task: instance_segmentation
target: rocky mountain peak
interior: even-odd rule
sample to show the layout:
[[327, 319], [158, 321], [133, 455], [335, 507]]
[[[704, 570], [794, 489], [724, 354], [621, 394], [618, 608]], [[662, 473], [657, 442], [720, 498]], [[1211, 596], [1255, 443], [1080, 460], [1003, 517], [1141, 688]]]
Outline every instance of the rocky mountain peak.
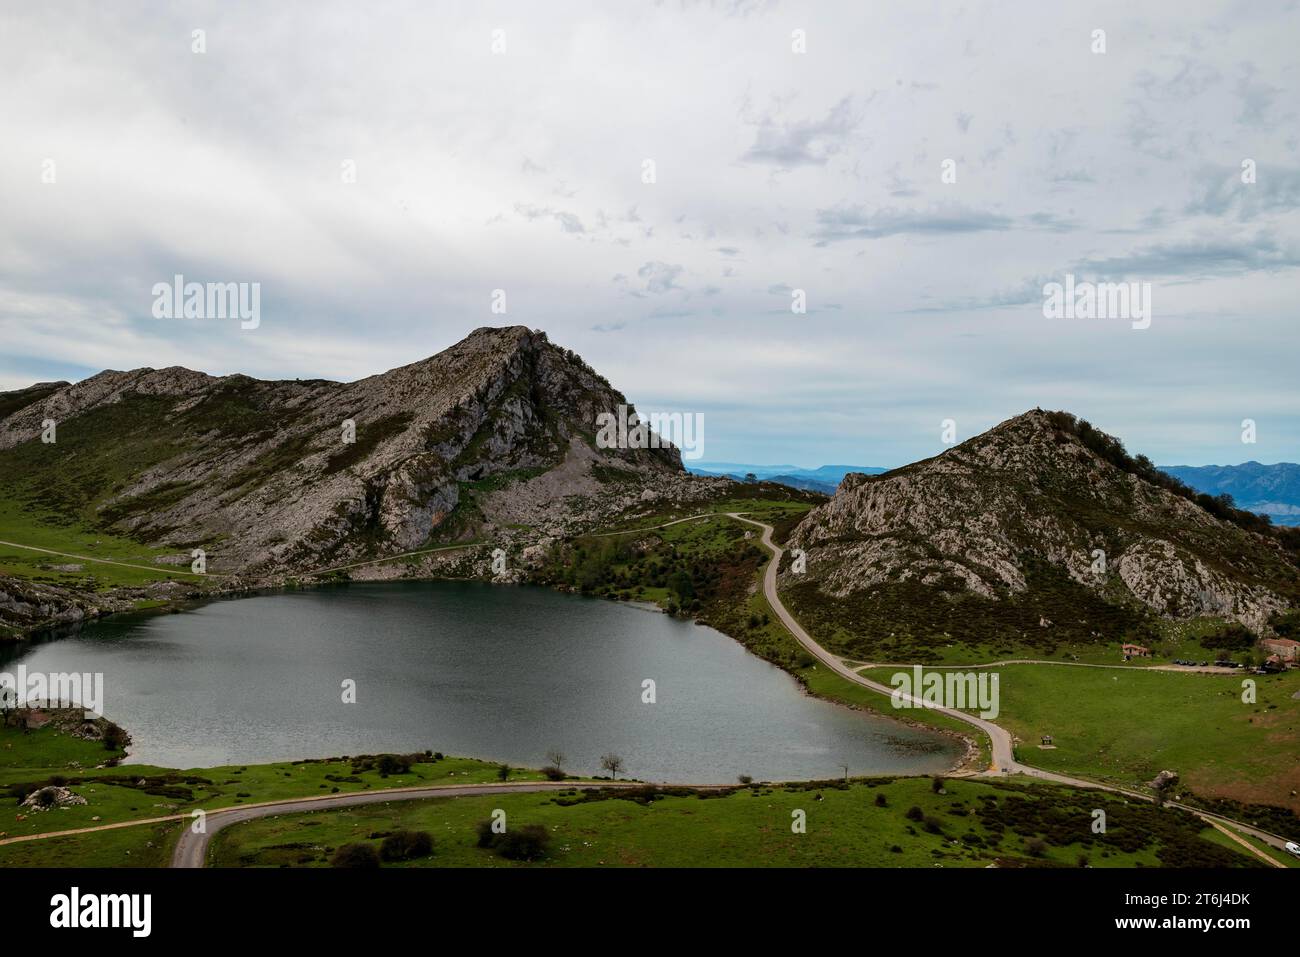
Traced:
[[[626, 398], [573, 353], [524, 326], [481, 327], [439, 354], [351, 383], [321, 380], [263, 381], [240, 375], [217, 377], [181, 368], [106, 371], [75, 384], [23, 395], [0, 421], [0, 454], [13, 457], [13, 473], [37, 484], [48, 471], [67, 470], [61, 507], [79, 519], [149, 541], [179, 545], [219, 540], [227, 567], [316, 567], [324, 560], [419, 548], [435, 535], [472, 534], [502, 524], [562, 530], [621, 507], [631, 492], [657, 494], [686, 477], [676, 448], [596, 449], [597, 415], [628, 404]], [[45, 418], [59, 422], [57, 444], [36, 442]]]
[[[1026, 622], [1056, 621], [1067, 608], [1087, 609], [1090, 603], [1127, 609], [1125, 620], [1131, 624], [1146, 614], [1171, 618], [1220, 617], [1261, 631], [1272, 614], [1300, 598], [1300, 571], [1274, 537], [1214, 515], [1141, 457], [1131, 458], [1118, 441], [1067, 413], [1033, 409], [928, 459], [878, 476], [849, 475], [829, 502], [812, 510], [794, 531], [790, 544], [807, 552], [807, 576], [786, 575], [784, 580], [808, 600], [854, 602], [864, 599], [930, 607], [932, 622], [947, 621], [952, 601], [960, 602], [967, 613], [1002, 619], [1010, 629], [1027, 627], [1009, 609], [1020, 609]], [[1071, 631], [1085, 636], [1096, 631], [1096, 624], [1076, 619]], [[928, 628], [922, 608], [915, 616], [917, 628]]]

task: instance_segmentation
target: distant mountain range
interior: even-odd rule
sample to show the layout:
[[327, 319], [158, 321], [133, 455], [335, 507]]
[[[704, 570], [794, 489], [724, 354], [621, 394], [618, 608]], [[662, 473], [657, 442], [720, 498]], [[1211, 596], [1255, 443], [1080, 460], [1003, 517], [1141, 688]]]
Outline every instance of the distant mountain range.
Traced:
[[[1210, 466], [1160, 466], [1161, 470], [1185, 483], [1197, 491], [1216, 496], [1223, 494], [1231, 495], [1236, 507], [1269, 516], [1275, 525], [1300, 526], [1300, 464], [1286, 463], [1267, 465], [1252, 461], [1240, 465]], [[832, 496], [847, 473], [858, 473], [872, 475], [883, 474], [890, 469], [863, 466], [827, 465], [812, 469], [789, 465], [760, 465], [724, 462], [701, 462], [687, 467], [694, 475], [725, 476], [742, 482], [751, 474], [757, 479]]]
[[1230, 494], [1237, 507], [1269, 516], [1276, 525], [1300, 526], [1300, 464], [1282, 463], [1267, 465], [1252, 461], [1240, 465], [1212, 466], [1160, 466], [1161, 470], [1201, 492], [1212, 495]]
[[844, 465], [826, 465], [811, 469], [790, 465], [760, 465], [719, 462], [702, 462], [688, 467], [688, 471], [698, 475], [725, 476], [743, 482], [751, 473], [756, 479], [784, 485], [789, 487], [832, 495], [846, 474], [853, 473], [872, 474], [882, 474], [889, 469], [875, 467]]

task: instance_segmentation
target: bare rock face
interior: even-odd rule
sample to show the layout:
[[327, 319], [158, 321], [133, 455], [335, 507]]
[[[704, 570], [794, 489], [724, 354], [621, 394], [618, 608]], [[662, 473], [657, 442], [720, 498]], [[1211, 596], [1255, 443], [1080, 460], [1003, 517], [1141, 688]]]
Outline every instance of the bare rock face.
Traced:
[[86, 805], [88, 800], [65, 787], [50, 785], [31, 792], [23, 801], [21, 806], [38, 811], [45, 810], [56, 807], [64, 807]]
[[[1130, 459], [1114, 441], [1083, 429], [1093, 445], [1081, 438], [1074, 417], [1034, 409], [935, 457], [879, 476], [849, 474], [829, 502], [812, 510], [791, 536], [791, 546], [807, 552], [807, 575], [783, 572], [782, 588], [815, 588], [826, 600], [905, 595], [908, 601], [943, 601], [966, 595], [997, 602], [1015, 602], [1050, 585], [1062, 594], [1090, 594], [1111, 605], [1127, 605], [1173, 619], [1218, 615], [1259, 631], [1273, 613], [1294, 604], [1300, 594], [1300, 571], [1275, 538], [1216, 517], [1199, 504], [1152, 480]], [[1063, 608], [1042, 605], [1028, 621], [1055, 621]]]
[[1149, 786], [1157, 790], [1163, 790], [1177, 784], [1179, 780], [1179, 776], [1176, 771], [1166, 770], [1161, 770], [1153, 780], [1149, 782]]
[[[583, 529], [649, 494], [657, 501], [697, 494], [675, 448], [596, 449], [597, 415], [627, 404], [625, 398], [577, 356], [525, 327], [481, 328], [439, 355], [356, 382], [261, 381], [242, 376], [214, 377], [182, 368], [105, 372], [74, 385], [56, 384], [0, 396], [0, 468], [25, 476], [34, 496], [46, 478], [63, 489], [63, 499], [52, 504], [91, 518], [101, 527], [151, 544], [207, 550], [209, 571], [258, 575], [303, 572], [364, 557], [416, 550], [433, 540], [523, 528], [558, 534]], [[57, 443], [41, 444], [42, 422], [57, 421]], [[28, 597], [5, 595], [19, 611]]]

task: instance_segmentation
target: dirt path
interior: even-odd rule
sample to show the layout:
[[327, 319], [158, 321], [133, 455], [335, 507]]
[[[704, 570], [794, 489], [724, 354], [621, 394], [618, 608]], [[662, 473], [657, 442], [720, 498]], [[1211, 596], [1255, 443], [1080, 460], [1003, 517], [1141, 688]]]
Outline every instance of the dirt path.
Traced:
[[68, 553], [6, 541], [0, 541], [0, 546], [6, 546], [67, 558], [94, 563], [105, 564], [171, 575], [184, 575], [197, 578], [216, 577], [230, 577], [216, 573], [196, 573], [191, 571], [155, 566], [148, 566]]

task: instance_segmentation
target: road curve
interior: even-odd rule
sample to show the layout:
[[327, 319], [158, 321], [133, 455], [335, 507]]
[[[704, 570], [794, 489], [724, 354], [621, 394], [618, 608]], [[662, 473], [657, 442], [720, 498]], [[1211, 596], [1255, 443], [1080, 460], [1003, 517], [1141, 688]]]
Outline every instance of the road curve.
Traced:
[[[540, 782], [527, 782], [463, 785], [435, 785], [357, 792], [269, 802], [211, 811], [206, 814], [204, 832], [196, 833], [191, 825], [184, 828], [173, 852], [170, 866], [174, 868], [200, 868], [205, 865], [207, 849], [213, 836], [228, 826], [264, 817], [396, 801], [449, 797], [479, 796], [502, 792], [521, 793], [603, 788], [635, 788], [648, 786], [644, 782], [616, 781], [596, 782], [580, 781]], [[707, 790], [721, 786], [691, 786]]]
[[[771, 551], [772, 556], [764, 572], [763, 587], [768, 602], [782, 623], [805, 649], [820, 662], [850, 682], [861, 685], [884, 695], [893, 696], [896, 689], [864, 677], [814, 640], [803, 628], [782, 603], [777, 593], [777, 576], [780, 559], [785, 551], [772, 540], [773, 527], [753, 519], [746, 518], [740, 513], [727, 513], [731, 518], [762, 528], [761, 542]], [[990, 739], [992, 746], [991, 774], [1002, 770], [1008, 773], [1022, 769], [1015, 763], [1011, 735], [1004, 729], [989, 721], [956, 709], [928, 707], [929, 709], [976, 727]], [[899, 695], [917, 708], [926, 707], [920, 699], [908, 694]]]
[[[730, 518], [762, 528], [761, 542], [772, 552], [763, 580], [765, 597], [783, 624], [803, 647], [819, 661], [847, 680], [888, 696], [895, 695], [895, 688], [870, 680], [859, 674], [814, 640], [784, 606], [779, 597], [776, 586], [779, 563], [784, 550], [772, 540], [773, 527], [737, 513], [726, 513]], [[1047, 771], [1016, 762], [1010, 733], [992, 722], [956, 709], [928, 706], [912, 695], [900, 695], [918, 707], [926, 707], [977, 728], [986, 734], [991, 741], [992, 759], [988, 775], [1018, 773], [1044, 780], [1080, 788], [1102, 790], [1145, 801], [1152, 801], [1150, 796], [1121, 788]], [[1214, 825], [1221, 822], [1253, 835], [1275, 847], [1282, 848], [1286, 841], [1279, 836], [1228, 818], [1175, 802], [1166, 802], [1171, 806], [1187, 811]], [[1283, 865], [1264, 856], [1278, 868]]]

